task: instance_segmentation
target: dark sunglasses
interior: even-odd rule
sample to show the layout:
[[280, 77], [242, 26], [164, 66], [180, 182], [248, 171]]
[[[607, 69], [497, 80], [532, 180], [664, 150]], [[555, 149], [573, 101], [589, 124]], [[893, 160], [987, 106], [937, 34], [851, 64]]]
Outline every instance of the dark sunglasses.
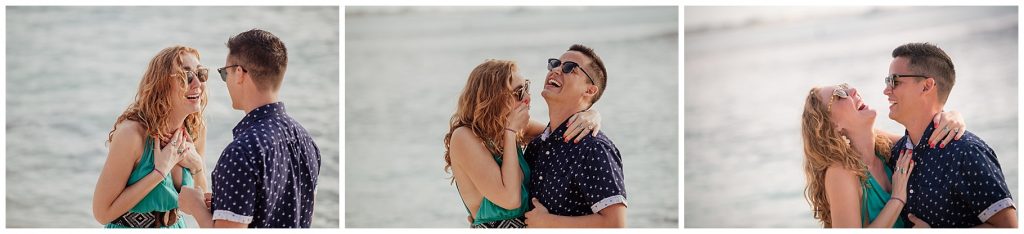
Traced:
[[902, 77], [926, 78], [929, 76], [921, 75], [909, 75], [893, 74], [889, 74], [891, 75], [885, 77], [885, 81], [886, 85], [889, 89], [894, 89], [898, 85], [896, 79]]
[[204, 67], [200, 66], [194, 71], [190, 69], [191, 68], [186, 67], [184, 73], [185, 73], [185, 77], [187, 77], [187, 84], [191, 84], [192, 83], [194, 79], [198, 78], [200, 82], [206, 82], [208, 79], [208, 69]]
[[558, 67], [561, 66], [562, 73], [571, 73], [573, 69], [579, 67], [581, 71], [585, 74], [592, 84], [596, 84], [589, 74], [581, 67], [576, 63], [571, 61], [567, 61], [563, 62], [561, 60], [553, 58], [549, 58], [548, 61], [548, 65], [547, 67], [549, 71], [553, 70]]
[[227, 70], [228, 68], [237, 67], [241, 67], [243, 72], [247, 72], [245, 68], [240, 65], [230, 65], [220, 68], [217, 69], [217, 70], [220, 75], [222, 79], [222, 81], [226, 82], [226, 79], [228, 75]]
[[529, 87], [530, 81], [526, 79], [525, 84], [521, 86], [515, 89], [514, 89], [512, 94], [516, 97], [518, 101], [523, 101], [529, 94]]

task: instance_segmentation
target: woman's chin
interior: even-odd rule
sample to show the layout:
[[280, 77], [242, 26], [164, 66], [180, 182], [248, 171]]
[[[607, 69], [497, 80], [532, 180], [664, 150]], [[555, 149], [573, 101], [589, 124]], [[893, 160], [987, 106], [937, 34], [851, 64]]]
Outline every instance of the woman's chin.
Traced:
[[877, 112], [873, 109], [867, 109], [860, 111], [865, 120], [868, 124], [868, 125], [873, 127], [873, 121], [874, 123], [876, 116], [877, 118]]

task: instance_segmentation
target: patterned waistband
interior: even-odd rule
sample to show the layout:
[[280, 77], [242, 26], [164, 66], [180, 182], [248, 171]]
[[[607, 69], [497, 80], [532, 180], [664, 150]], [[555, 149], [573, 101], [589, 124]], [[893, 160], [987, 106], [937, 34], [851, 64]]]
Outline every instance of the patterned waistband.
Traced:
[[471, 228], [485, 228], [483, 229], [492, 228], [525, 228], [526, 226], [525, 221], [525, 217], [517, 217], [517, 218], [495, 221], [486, 223], [476, 224], [472, 225]]
[[128, 212], [114, 220], [114, 221], [110, 223], [122, 226], [134, 228], [156, 228], [169, 226], [175, 224], [178, 219], [177, 209], [173, 209], [166, 212], [158, 212], [158, 211], [143, 213]]

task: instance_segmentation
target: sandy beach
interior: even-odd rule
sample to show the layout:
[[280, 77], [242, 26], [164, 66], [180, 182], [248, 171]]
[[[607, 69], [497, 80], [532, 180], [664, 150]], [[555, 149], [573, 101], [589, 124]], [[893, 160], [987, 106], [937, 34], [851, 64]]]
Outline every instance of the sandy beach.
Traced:
[[304, 125], [313, 137], [321, 151], [322, 161], [314, 211], [313, 227], [339, 227], [339, 115], [339, 30], [339, 7], [32, 7], [10, 6], [6, 8], [7, 31], [6, 160], [6, 227], [101, 227], [92, 216], [92, 197], [96, 182], [108, 153], [105, 142], [116, 118], [132, 100], [149, 61], [161, 49], [178, 43], [196, 48], [201, 52], [201, 63], [212, 70], [208, 83], [209, 103], [205, 113], [208, 127], [206, 157], [207, 179], [222, 150], [232, 140], [231, 130], [244, 115], [243, 111], [233, 110], [226, 86], [214, 69], [224, 66], [227, 50], [225, 43], [229, 37], [253, 28], [260, 28], [276, 34], [288, 47], [290, 61], [280, 95], [290, 115]]
[[351, 228], [380, 227], [436, 227], [459, 228], [468, 227], [466, 209], [443, 167], [443, 139], [458, 96], [471, 69], [488, 58], [509, 59], [518, 62], [522, 76], [533, 80], [531, 117], [548, 122], [547, 107], [540, 95], [546, 59], [559, 56], [575, 42], [593, 47], [604, 61], [610, 74], [607, 91], [596, 106], [603, 116], [603, 130], [621, 151], [629, 200], [628, 223], [629, 227], [678, 227], [678, 83], [678, 7], [346, 7], [346, 97], [345, 226]]
[[752, 227], [771, 228], [794, 227], [819, 227], [804, 197], [803, 146], [800, 135], [800, 115], [807, 92], [811, 87], [845, 82], [859, 89], [867, 105], [877, 111], [875, 128], [903, 135], [903, 126], [888, 118], [889, 104], [882, 93], [893, 49], [908, 42], [930, 42], [939, 46], [951, 56], [956, 67], [957, 80], [944, 109], [960, 111], [967, 122], [967, 129], [982, 138], [996, 152], [1009, 188], [1015, 200], [1019, 199], [1018, 112], [1018, 7], [685, 7], [685, 128], [684, 141], [685, 227]]

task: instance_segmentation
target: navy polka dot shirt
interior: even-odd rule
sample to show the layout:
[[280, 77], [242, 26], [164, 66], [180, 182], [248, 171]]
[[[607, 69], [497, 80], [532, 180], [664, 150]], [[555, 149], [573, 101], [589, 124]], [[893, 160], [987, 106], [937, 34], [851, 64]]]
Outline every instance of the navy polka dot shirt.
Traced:
[[321, 159], [319, 149], [307, 132], [298, 122], [286, 114], [283, 103], [279, 102], [265, 105], [250, 111], [233, 130], [233, 140], [222, 153], [212, 174], [213, 200], [214, 219], [245, 223], [252, 228], [279, 228], [310, 227], [313, 213], [314, 200]]
[[587, 136], [578, 143], [564, 143], [562, 135], [567, 130], [566, 121], [552, 132], [545, 128], [545, 133], [528, 144], [524, 157], [532, 170], [528, 186], [530, 197], [536, 198], [553, 214], [563, 216], [581, 216], [593, 214], [609, 206], [620, 203], [626, 205], [626, 193], [620, 153], [613, 143], [601, 132], [595, 137]]
[[[890, 167], [895, 168], [900, 149], [913, 148], [912, 159], [916, 164], [908, 181], [907, 202], [901, 215], [905, 220], [908, 213], [913, 214], [933, 227], [972, 227], [986, 222], [992, 215], [1006, 208], [1015, 206], [1005, 181], [1004, 176], [995, 152], [982, 140], [971, 132], [965, 132], [961, 139], [952, 141], [942, 148], [936, 145], [934, 149], [929, 146], [928, 141], [934, 129], [934, 125], [930, 123], [918, 145], [914, 146], [909, 139], [909, 133], [895, 143], [891, 153], [892, 157], [887, 163]], [[913, 224], [906, 221], [908, 226]]]

